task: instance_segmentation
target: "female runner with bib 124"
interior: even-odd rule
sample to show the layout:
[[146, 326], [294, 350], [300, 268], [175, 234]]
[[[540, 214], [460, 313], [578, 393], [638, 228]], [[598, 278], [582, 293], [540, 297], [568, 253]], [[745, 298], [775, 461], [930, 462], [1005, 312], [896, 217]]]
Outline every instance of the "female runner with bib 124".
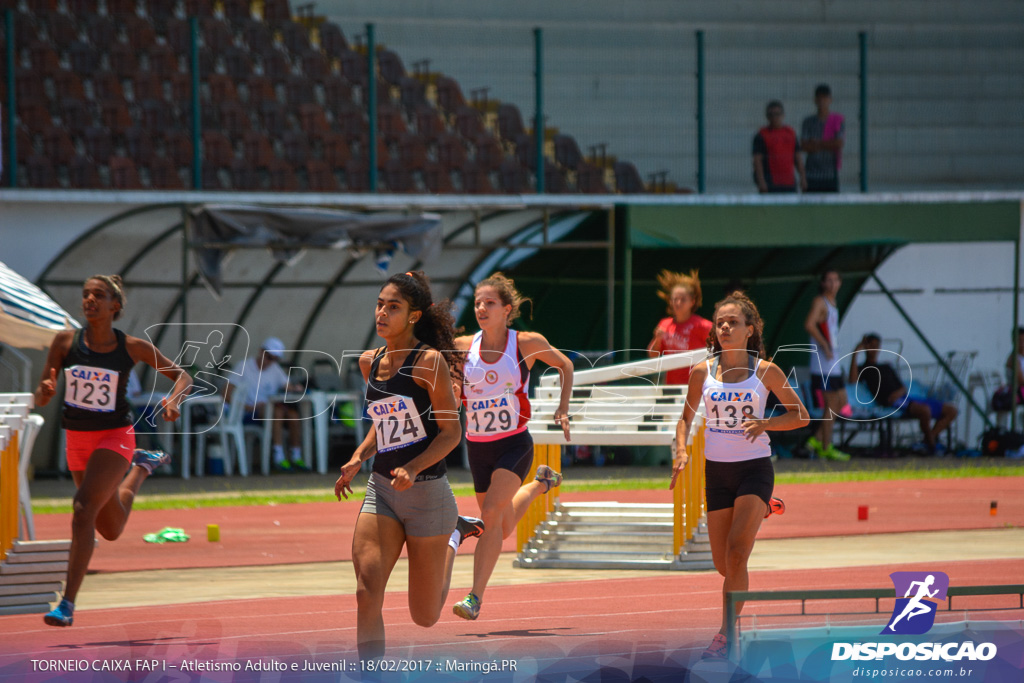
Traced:
[[[729, 591], [746, 590], [749, 584], [747, 564], [761, 521], [772, 513], [781, 514], [785, 508], [780, 500], [772, 497], [774, 480], [769, 438], [765, 432], [797, 429], [809, 424], [808, 412], [778, 366], [764, 359], [763, 322], [754, 303], [743, 294], [736, 292], [716, 303], [708, 345], [711, 359], [693, 368], [683, 414], [677, 426], [671, 488], [688, 460], [686, 444], [696, 410], [702, 400], [706, 413], [704, 431], [706, 500], [709, 535], [715, 569], [723, 576], [723, 620], [721, 629], [703, 655], [707, 658], [724, 658], [727, 652], [724, 597]], [[773, 392], [787, 412], [766, 419], [763, 415], [768, 392]]]
[[408, 597], [410, 613], [415, 624], [428, 628], [437, 622], [448, 593], [456, 550], [464, 538], [479, 536], [484, 527], [480, 520], [458, 516], [456, 503], [447, 478], [444, 459], [462, 440], [458, 406], [453, 391], [452, 367], [462, 366], [454, 347], [454, 322], [446, 301], [434, 305], [426, 276], [420, 271], [390, 276], [378, 295], [375, 312], [376, 333], [384, 339], [385, 347], [364, 352], [358, 361], [366, 384], [366, 404], [374, 427], [341, 470], [334, 490], [339, 500], [352, 492], [351, 483], [364, 461], [374, 456], [373, 468], [355, 527], [352, 550], [357, 584], [357, 638], [359, 657], [364, 660], [382, 657], [385, 650], [385, 632], [382, 612], [385, 588], [404, 545], [408, 548]]
[[480, 282], [475, 289], [474, 310], [481, 332], [456, 339], [456, 348], [467, 353], [463, 375], [462, 396], [467, 412], [467, 436], [469, 460], [477, 499], [485, 527], [474, 552], [474, 576], [472, 592], [453, 606], [454, 614], [474, 621], [478, 616], [484, 591], [499, 558], [503, 539], [511, 534], [533, 500], [561, 483], [562, 475], [546, 465], [538, 466], [534, 482], [523, 483], [533, 463], [533, 442], [527, 430], [530, 408], [527, 392], [530, 369], [538, 359], [561, 373], [560, 403], [554, 414], [554, 422], [563, 429], [565, 440], [569, 441], [568, 403], [572, 393], [573, 363], [538, 333], [513, 331], [508, 325], [518, 316], [524, 298], [516, 289], [513, 281], [499, 272]]
[[169, 454], [137, 450], [127, 391], [129, 375], [136, 362], [144, 362], [175, 382], [169, 398], [162, 399], [164, 420], [175, 421], [179, 414], [179, 405], [192, 386], [191, 376], [167, 358], [150, 342], [127, 335], [111, 326], [123, 313], [127, 301], [120, 276], [96, 275], [84, 282], [81, 305], [87, 325], [81, 330], [60, 332], [51, 344], [42, 379], [34, 394], [37, 407], [45, 407], [57, 392], [57, 371], [62, 368], [65, 382], [61, 425], [65, 428], [67, 463], [77, 489], [73, 502], [72, 536], [64, 597], [55, 609], [44, 616], [45, 623], [54, 626], [72, 626], [75, 599], [85, 577], [94, 548], [96, 530], [107, 540], [116, 540], [124, 530], [136, 493], [155, 468], [170, 461]]

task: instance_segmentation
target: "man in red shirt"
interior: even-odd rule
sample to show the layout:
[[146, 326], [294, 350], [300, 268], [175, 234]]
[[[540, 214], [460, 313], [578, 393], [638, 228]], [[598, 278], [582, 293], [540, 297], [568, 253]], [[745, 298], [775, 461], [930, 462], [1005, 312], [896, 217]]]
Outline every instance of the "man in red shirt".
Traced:
[[796, 193], [795, 167], [799, 175], [800, 189], [805, 191], [807, 187], [804, 164], [795, 132], [792, 128], [783, 124], [784, 109], [780, 101], [773, 100], [766, 106], [766, 114], [768, 125], [760, 129], [753, 141], [753, 158], [754, 180], [760, 193]]
[[[701, 289], [697, 271], [693, 270], [690, 274], [676, 273], [665, 270], [657, 276], [662, 289], [658, 293], [659, 297], [667, 301], [669, 317], [662, 319], [655, 328], [653, 338], [647, 348], [649, 357], [656, 357], [660, 355], [707, 348], [707, 340], [711, 327], [711, 322], [695, 314], [701, 303]], [[689, 367], [666, 372], [665, 383], [671, 385], [684, 385], [688, 383], [690, 371]]]

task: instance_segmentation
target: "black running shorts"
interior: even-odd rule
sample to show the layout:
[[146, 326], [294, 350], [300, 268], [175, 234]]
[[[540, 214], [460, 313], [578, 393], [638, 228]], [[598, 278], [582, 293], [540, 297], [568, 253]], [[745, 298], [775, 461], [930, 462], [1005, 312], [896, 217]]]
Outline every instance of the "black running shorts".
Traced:
[[707, 510], [712, 511], [734, 507], [734, 502], [739, 496], [755, 494], [769, 506], [774, 487], [774, 471], [770, 458], [761, 457], [749, 460], [734, 462], [707, 461], [705, 470]]
[[529, 472], [533, 461], [533, 440], [527, 430], [517, 434], [494, 441], [485, 442], [467, 441], [470, 466], [474, 483], [474, 488], [477, 493], [485, 493], [489, 488], [492, 474], [495, 470], [504, 469], [513, 472], [523, 481]]

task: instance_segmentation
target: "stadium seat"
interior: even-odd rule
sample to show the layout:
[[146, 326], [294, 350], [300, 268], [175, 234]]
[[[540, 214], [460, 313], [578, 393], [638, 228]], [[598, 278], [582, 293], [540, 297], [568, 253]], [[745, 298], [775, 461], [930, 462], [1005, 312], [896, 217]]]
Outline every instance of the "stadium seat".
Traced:
[[203, 17], [212, 15], [214, 7], [214, 0], [184, 0], [185, 10], [186, 16], [190, 16]]
[[230, 45], [222, 52], [222, 59], [227, 75], [237, 83], [243, 82], [247, 80], [252, 72], [252, 61], [246, 51], [234, 45]]
[[[132, 14], [122, 19], [124, 26], [125, 34], [132, 49], [137, 52], [141, 52], [150, 48], [155, 44], [156, 33], [154, 28], [150, 22], [146, 19]], [[104, 45], [104, 50], [108, 47]]]
[[348, 50], [348, 44], [339, 26], [330, 22], [324, 22], [319, 28], [320, 48], [331, 58], [339, 58], [342, 52]]
[[167, 130], [164, 135], [164, 145], [166, 153], [176, 167], [191, 167], [193, 162], [193, 143], [190, 135], [183, 130]]
[[365, 89], [367, 82], [367, 66], [365, 57], [360, 53], [353, 51], [344, 51], [340, 57], [340, 64], [342, 73], [350, 83], [359, 87]]
[[116, 156], [109, 159], [108, 164], [110, 172], [110, 182], [113, 189], [127, 190], [140, 189], [142, 188], [137, 169], [135, 163], [129, 158], [120, 156]]
[[260, 189], [259, 175], [257, 171], [257, 166], [252, 164], [249, 160], [242, 158], [236, 158], [232, 163], [230, 170], [232, 188], [235, 190], [255, 190]]
[[222, 0], [223, 10], [224, 16], [229, 20], [233, 22], [241, 20], [249, 19], [251, 15], [250, 0]]
[[343, 136], [335, 133], [329, 133], [324, 135], [321, 141], [321, 149], [322, 157], [325, 162], [332, 171], [344, 170], [351, 156], [349, 145]]
[[36, 78], [43, 77], [51, 77], [57, 73], [60, 69], [60, 59], [56, 51], [50, 43], [42, 40], [36, 40], [31, 43], [29, 49], [29, 54], [32, 67], [32, 71], [36, 74]]
[[555, 161], [561, 166], [574, 171], [578, 169], [583, 160], [583, 158], [576, 141], [571, 135], [559, 134], [553, 137]]
[[74, 21], [71, 16], [65, 14], [53, 13], [48, 18], [48, 31], [50, 39], [56, 49], [61, 52], [66, 52], [77, 38], [79, 33], [79, 28]]
[[165, 102], [159, 99], [151, 98], [143, 101], [140, 108], [141, 123], [151, 134], [169, 129], [179, 124], [175, 109], [167, 106]]
[[646, 191], [641, 177], [635, 166], [631, 163], [626, 161], [617, 161], [614, 165], [614, 173], [617, 192], [625, 194], [640, 193]]
[[402, 78], [407, 74], [401, 59], [397, 53], [387, 49], [379, 49], [377, 53], [378, 67], [379, 72], [384, 81], [390, 85], [395, 86], [400, 86]]
[[38, 98], [26, 98], [17, 100], [17, 112], [18, 120], [33, 134], [40, 133], [52, 125], [52, 117], [45, 100]]
[[[231, 189], [224, 184], [224, 179], [222, 176], [221, 169], [211, 164], [204, 163], [201, 170], [202, 182], [202, 189], [207, 190], [212, 190]], [[230, 173], [226, 172], [227, 179], [230, 179]]]
[[[32, 69], [26, 68], [19, 68], [16, 70], [15, 83], [15, 92], [20, 105], [20, 100], [44, 100], [46, 97], [44, 81], [36, 75]], [[7, 106], [6, 100], [2, 105]], [[6, 72], [4, 78], [6, 82]]]
[[303, 74], [290, 74], [286, 79], [285, 85], [286, 101], [290, 107], [296, 107], [305, 104], [310, 104], [316, 102], [315, 91], [313, 81]]
[[352, 90], [350, 84], [342, 77], [336, 74], [329, 74], [323, 83], [324, 93], [324, 106], [329, 110], [334, 112], [348, 104], [352, 103]]
[[498, 106], [498, 133], [503, 139], [513, 143], [522, 135], [526, 135], [526, 130], [522, 123], [522, 115], [520, 115], [518, 106], [504, 102]]
[[436, 85], [437, 89], [437, 101], [442, 110], [449, 116], [455, 116], [462, 107], [466, 106], [466, 101], [458, 84], [453, 78], [442, 76], [439, 77]]
[[16, 159], [18, 163], [27, 163], [28, 159], [34, 151], [33, 146], [33, 135], [24, 124], [20, 124], [16, 126], [16, 133], [15, 133], [17, 145], [16, 154]]
[[66, 0], [66, 5], [69, 11], [74, 15], [80, 18], [89, 15], [95, 15], [98, 11], [98, 0]]
[[147, 14], [155, 20], [159, 20], [165, 23], [169, 23], [173, 16], [179, 0], [147, 0], [146, 5]]
[[124, 93], [121, 81], [112, 71], [104, 70], [100, 71], [96, 71], [92, 76], [91, 80], [93, 88], [93, 99], [98, 102], [110, 100], [124, 101]]
[[303, 74], [315, 83], [323, 84], [331, 74], [331, 67], [328, 58], [318, 50], [313, 48], [308, 48], [301, 56], [300, 61]]
[[[205, 80], [215, 72], [216, 66], [217, 56], [210, 48], [203, 46], [198, 51], [198, 71], [201, 79]], [[191, 59], [187, 68], [191, 71]]]
[[411, 173], [398, 159], [393, 159], [387, 163], [384, 173], [384, 181], [388, 191], [396, 193], [407, 193], [411, 192], [415, 189]]
[[330, 132], [330, 127], [323, 109], [317, 104], [309, 103], [298, 106], [298, 118], [300, 127], [308, 137], [311, 140], [317, 139]]
[[166, 21], [165, 35], [167, 42], [177, 54], [186, 55], [190, 54], [191, 44], [191, 36], [189, 23], [186, 19], [182, 19], [171, 17]]
[[437, 155], [439, 163], [446, 169], [450, 171], [457, 170], [463, 167], [467, 161], [467, 154], [465, 146], [463, 142], [459, 137], [449, 133], [443, 133], [439, 138], [437, 144]]
[[[170, 46], [165, 43], [151, 45], [148, 50], [149, 69], [164, 79], [179, 71], [178, 58]], [[202, 63], [202, 50], [200, 53], [200, 75], [204, 75]]]
[[91, 112], [85, 101], [81, 99], [72, 97], [63, 97], [60, 101], [59, 115], [64, 126], [74, 135], [78, 135], [84, 132], [91, 122]]
[[285, 132], [281, 139], [283, 147], [283, 159], [294, 167], [299, 167], [305, 165], [310, 155], [309, 146], [305, 134], [298, 131], [290, 130]]
[[91, 189], [100, 187], [100, 180], [96, 164], [92, 159], [84, 155], [77, 155], [68, 166], [69, 176], [69, 183], [72, 189]]
[[526, 193], [531, 191], [528, 174], [526, 170], [520, 163], [510, 158], [503, 161], [498, 172], [499, 177], [500, 187], [503, 192], [514, 194], [519, 194]]
[[280, 138], [288, 127], [288, 123], [286, 110], [284, 106], [275, 100], [269, 100], [262, 103], [259, 109], [261, 122], [265, 130], [274, 138]]
[[84, 99], [84, 90], [82, 82], [78, 75], [73, 72], [66, 70], [60, 70], [54, 76], [54, 83], [55, 93], [59, 101], [67, 98]]
[[164, 81], [169, 85], [169, 92], [170, 102], [173, 106], [182, 107], [191, 107], [192, 89], [192, 83], [191, 74], [178, 72], [169, 75]]
[[455, 188], [452, 181], [450, 172], [438, 163], [427, 161], [422, 171], [423, 180], [426, 187], [429, 192], [437, 194], [455, 193]]
[[403, 76], [400, 80], [399, 86], [401, 95], [400, 96], [401, 105], [410, 115], [414, 115], [418, 107], [425, 105], [429, 106], [426, 99], [426, 86], [420, 79], [412, 76]]
[[486, 131], [479, 111], [475, 108], [468, 105], [461, 106], [456, 114], [455, 125], [455, 129], [465, 140], [470, 141], [475, 140]]
[[444, 122], [438, 112], [427, 101], [417, 105], [414, 116], [417, 131], [424, 140], [430, 144], [436, 144], [440, 137], [447, 131]]
[[257, 108], [265, 102], [275, 100], [276, 96], [274, 87], [270, 80], [264, 76], [260, 75], [253, 75], [248, 78], [247, 84], [247, 97], [246, 102], [252, 108]]
[[348, 161], [345, 168], [345, 175], [347, 188], [349, 192], [365, 192], [369, 190], [368, 171], [368, 166], [365, 158], [352, 156]]
[[515, 141], [515, 155], [520, 164], [528, 168], [532, 169], [536, 167], [536, 147], [534, 137], [531, 133], [522, 133]]
[[220, 130], [206, 130], [202, 134], [203, 165], [221, 168], [229, 167], [234, 157], [233, 149], [229, 140]]
[[214, 73], [206, 80], [209, 87], [209, 98], [204, 98], [204, 100], [209, 100], [215, 105], [221, 104], [227, 102], [237, 102], [238, 98], [234, 82], [230, 76], [223, 74]]
[[43, 152], [53, 163], [62, 166], [68, 165], [75, 156], [75, 147], [69, 131], [61, 126], [52, 125], [42, 133]]
[[399, 159], [404, 166], [411, 171], [423, 171], [428, 163], [428, 154], [427, 145], [419, 135], [415, 133], [404, 133], [399, 143]]
[[499, 170], [505, 158], [504, 150], [500, 142], [489, 133], [485, 132], [476, 137], [473, 142], [475, 149], [475, 159], [480, 167], [489, 172]]
[[84, 132], [83, 139], [86, 155], [97, 163], [104, 163], [113, 153], [113, 139], [110, 131], [107, 127], [99, 125], [91, 125]]
[[273, 146], [267, 136], [260, 132], [256, 131], [250, 131], [245, 134], [243, 139], [244, 157], [254, 168], [269, 166], [274, 156]]
[[179, 174], [179, 169], [169, 158], [163, 157], [155, 158], [149, 168], [150, 184], [153, 189], [158, 189], [179, 190], [185, 187]]
[[[71, 46], [68, 51], [69, 63], [72, 71], [84, 78], [89, 78], [95, 73], [99, 65], [99, 56], [96, 50], [92, 45], [81, 40], [76, 40]], [[110, 44], [109, 43], [96, 43], [99, 44]]]
[[221, 122], [224, 130], [231, 138], [236, 139], [242, 138], [252, 127], [248, 108], [236, 101], [225, 101], [219, 106]]
[[138, 64], [137, 53], [129, 44], [117, 42], [113, 44], [107, 52], [108, 59], [111, 70], [120, 80], [129, 80], [133, 78], [138, 71]]
[[135, 0], [105, 0], [107, 14], [119, 20], [123, 21], [136, 16], [136, 4]]
[[131, 114], [123, 99], [112, 98], [101, 101], [100, 106], [100, 118], [102, 122], [110, 131], [116, 135], [120, 135], [133, 124]]
[[577, 192], [587, 194], [605, 194], [610, 192], [604, 181], [604, 169], [585, 162], [581, 162], [577, 174]]
[[27, 168], [27, 183], [29, 187], [36, 188], [55, 188], [59, 186], [56, 172], [48, 155], [44, 154], [33, 153], [28, 159]]
[[201, 35], [204, 46], [213, 51], [214, 54], [222, 54], [227, 48], [233, 44], [234, 38], [233, 32], [229, 26], [222, 20], [214, 16], [204, 17], [201, 21]]
[[263, 9], [263, 19], [270, 25], [276, 27], [281, 26], [291, 18], [291, 11], [289, 5], [288, 0], [264, 0]]
[[344, 136], [350, 144], [359, 140], [367, 135], [368, 127], [368, 122], [364, 112], [361, 108], [353, 103], [349, 102], [342, 107], [334, 111], [335, 129]]
[[261, 21], [255, 20], [248, 20], [250, 21], [241, 22], [243, 39], [251, 52], [255, 55], [264, 54], [273, 49], [273, 35], [269, 27]]
[[294, 171], [288, 163], [280, 159], [275, 159], [268, 169], [270, 178], [270, 189], [274, 191], [290, 192], [299, 191], [299, 186]]
[[305, 26], [295, 21], [288, 20], [282, 23], [280, 27], [282, 42], [292, 56], [297, 58], [310, 49], [309, 34]]
[[548, 193], [559, 194], [567, 193], [569, 190], [568, 184], [565, 176], [561, 169], [554, 163], [545, 159], [545, 164], [544, 191]]
[[[106, 46], [111, 45], [117, 37], [117, 27], [112, 19], [108, 16], [95, 14], [95, 7], [91, 12], [85, 15], [75, 12], [79, 16], [80, 20], [84, 19], [88, 38], [92, 45], [97, 46], [101, 45]], [[76, 67], [72, 57], [72, 69], [84, 77], [89, 74]], [[73, 43], [71, 51], [76, 47]]]
[[496, 192], [490, 178], [490, 174], [474, 162], [470, 161], [463, 165], [461, 169], [461, 175], [463, 191], [470, 194], [495, 194]]
[[336, 178], [325, 161], [312, 159], [307, 162], [305, 168], [309, 190], [313, 192], [338, 192], [340, 188]]
[[[57, 8], [57, 4], [56, 0], [27, 0], [26, 4], [30, 12], [36, 16], [43, 16], [49, 13], [55, 12]], [[13, 7], [17, 3], [12, 3]]]
[[275, 47], [271, 47], [267, 51], [259, 53], [262, 65], [263, 74], [275, 84], [282, 83], [288, 78], [291, 73], [291, 64], [288, 58], [285, 54]]
[[396, 144], [407, 131], [407, 127], [401, 111], [398, 107], [390, 104], [381, 104], [378, 108], [378, 130], [379, 134], [388, 145]]
[[133, 98], [136, 104], [148, 101], [161, 101], [164, 97], [163, 83], [159, 76], [150, 71], [139, 71], [134, 74], [132, 81]]

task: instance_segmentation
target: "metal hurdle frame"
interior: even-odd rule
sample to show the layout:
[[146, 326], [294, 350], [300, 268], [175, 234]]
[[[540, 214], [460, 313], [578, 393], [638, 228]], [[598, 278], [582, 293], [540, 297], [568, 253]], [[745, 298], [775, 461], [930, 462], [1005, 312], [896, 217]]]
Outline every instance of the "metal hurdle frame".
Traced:
[[[884, 598], [896, 599], [895, 588], [880, 588], [827, 590], [760, 591], [731, 591], [726, 594], [726, 615], [727, 631], [726, 635], [730, 657], [737, 657], [741, 654], [738, 648], [738, 619], [737, 602], [800, 600], [801, 608], [799, 615], [792, 613], [759, 616], [796, 616], [808, 614], [806, 611], [807, 601], [814, 600], [871, 599], [875, 600], [875, 614], [882, 614], [879, 601]], [[953, 597], [993, 595], [1018, 595], [1018, 607], [976, 608], [969, 610], [975, 612], [998, 611], [1017, 609], [1024, 610], [1024, 584], [1004, 584], [988, 586], [950, 586], [947, 590], [947, 599], [944, 611], [953, 612]], [[863, 612], [832, 612], [837, 615], [866, 614]]]
[[[692, 539], [704, 512], [704, 459], [703, 418], [702, 407], [695, 418], [687, 447], [691, 460], [673, 489], [673, 554], [678, 557], [685, 544]], [[670, 445], [674, 443], [677, 419], [638, 424], [587, 419], [584, 409], [571, 415], [572, 445]], [[695, 365], [707, 358], [706, 350], [702, 349], [577, 372], [574, 376], [573, 393], [586, 394], [578, 405], [586, 406], [588, 401], [595, 400], [593, 388], [609, 382], [650, 375]], [[567, 445], [561, 428], [541, 418], [545, 411], [535, 409], [549, 404], [551, 400], [537, 399], [537, 391], [531, 401], [536, 406], [528, 429], [534, 441], [534, 460], [530, 474], [531, 478], [542, 463], [560, 470], [561, 446]], [[517, 553], [521, 553], [556, 506], [559, 495], [550, 491], [533, 501], [517, 526]], [[652, 387], [664, 397], [678, 397], [680, 416], [688, 387]], [[542, 377], [538, 390], [551, 390], [560, 386], [560, 376], [555, 372]], [[627, 386], [605, 386], [602, 391], [606, 401], [616, 398], [615, 389]], [[620, 395], [624, 405], [629, 397]], [[666, 485], [670, 473], [666, 471]]]

